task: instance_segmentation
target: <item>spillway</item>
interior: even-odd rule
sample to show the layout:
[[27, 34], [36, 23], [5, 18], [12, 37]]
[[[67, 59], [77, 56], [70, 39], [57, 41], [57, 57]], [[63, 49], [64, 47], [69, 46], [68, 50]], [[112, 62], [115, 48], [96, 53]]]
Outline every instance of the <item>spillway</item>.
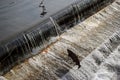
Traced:
[[[116, 0], [75, 0], [77, 1], [72, 0], [67, 2], [72, 2], [67, 6], [63, 6], [64, 4], [59, 7], [58, 11], [54, 11], [49, 13], [49, 10], [45, 15], [41, 17], [41, 13], [39, 16], [40, 19], [34, 27], [26, 27], [26, 30], [24, 30], [24, 25], [19, 34], [19, 32], [13, 32], [14, 35], [8, 38], [1, 38], [0, 55], [0, 71], [1, 79], [16, 80], [92, 80], [92, 79], [96, 80], [101, 78], [103, 77], [99, 77], [100, 73], [100, 72], [104, 67], [108, 67], [108, 69], [110, 65], [106, 66], [110, 54], [111, 58], [112, 57], [111, 53], [118, 50], [118, 48], [120, 41], [120, 36], [119, 31], [120, 27], [119, 21], [120, 13], [119, 8], [120, 10], [120, 1]], [[71, 55], [74, 56], [74, 57], [71, 57], [67, 50], [71, 50]], [[3, 26], [4, 19], [1, 18], [2, 24]], [[114, 78], [119, 80], [119, 78], [115, 76]], [[115, 54], [119, 56], [120, 55], [115, 52]], [[56, 7], [58, 3], [56, 2], [53, 0], [53, 2], [57, 3]], [[110, 77], [106, 78], [107, 79], [111, 79]], [[113, 75], [119, 75], [117, 73]], [[15, 26], [11, 27], [14, 29]], [[51, 3], [55, 5], [52, 1]], [[79, 58], [78, 59], [74, 59], [75, 56], [75, 58]], [[9, 33], [9, 29], [8, 32], [6, 35]], [[21, 5], [24, 3], [23, 1]], [[49, 4], [45, 5], [49, 6]], [[24, 24], [19, 23], [22, 25]], [[5, 33], [1, 34], [4, 35]], [[103, 69], [106, 71], [108, 70]]]

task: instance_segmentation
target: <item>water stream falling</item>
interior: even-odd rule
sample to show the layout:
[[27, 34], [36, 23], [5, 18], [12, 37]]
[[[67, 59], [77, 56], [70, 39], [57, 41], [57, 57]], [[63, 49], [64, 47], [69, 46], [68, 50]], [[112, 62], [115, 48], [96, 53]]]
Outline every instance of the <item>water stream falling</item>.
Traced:
[[[1, 43], [0, 50], [0, 75], [2, 75], [9, 71], [10, 69], [16, 65], [21, 63], [21, 61], [23, 61], [28, 58], [31, 57], [44, 49], [49, 45], [57, 40], [61, 34], [72, 27], [81, 22], [92, 15], [100, 10], [114, 1], [115, 0], [77, 0], [75, 1], [73, 0], [73, 3], [62, 9], [53, 14], [52, 14], [46, 18], [38, 24], [31, 28], [25, 31], [20, 33], [20, 34], [9, 40], [7, 42]], [[49, 66], [50, 69], [48, 70], [47, 70], [47, 66], [45, 71], [41, 67], [41, 71], [48, 76], [52, 78], [56, 74], [51, 75], [53, 76], [51, 77], [48, 72], [48, 75], [46, 71], [51, 71], [51, 68], [54, 71], [49, 73], [54, 73], [57, 71], [61, 71], [64, 73], [62, 74], [58, 74], [62, 72], [55, 73], [59, 76], [55, 78], [57, 79], [59, 77], [63, 77], [63, 75], [69, 71], [69, 69], [75, 65], [73, 62], [71, 67], [71, 65], [67, 64], [72, 62], [73, 61], [71, 61], [67, 63], [66, 62], [64, 61], [60, 63], [57, 63], [57, 61], [53, 58], [58, 58], [62, 60], [62, 58], [58, 56], [56, 57], [52, 52], [49, 54], [47, 54], [47, 57], [52, 57], [52, 62], [50, 58], [46, 58], [41, 55], [40, 59], [45, 58], [45, 63], [46, 61], [48, 65], [53, 64], [54, 66], [56, 62], [56, 65], [55, 67]], [[58, 66], [59, 70], [55, 70]], [[41, 76], [44, 76], [42, 72]], [[49, 14], [49, 12], [45, 14]], [[57, 54], [60, 55], [62, 54]], [[63, 64], [65, 65], [60, 65]], [[56, 7], [55, 5], [54, 7]]]
[[[50, 38], [50, 42], [47, 42], [43, 35], [41, 39], [43, 42], [43, 46], [39, 46], [35, 48], [33, 48], [32, 53], [33, 56], [30, 58], [12, 68], [9, 72], [3, 75], [3, 77], [0, 76], [0, 79], [7, 78], [5, 79], [12, 80], [93, 80], [97, 80], [101, 79], [106, 80], [111, 80], [111, 79], [115, 80], [119, 80], [119, 67], [120, 63], [119, 58], [119, 54], [120, 34], [120, 22], [119, 24], [120, 18], [120, 4], [119, 6], [120, 1], [116, 0], [116, 1], [89, 18], [79, 24], [68, 30], [64, 30], [67, 31], [61, 35], [59, 35], [59, 38], [57, 42], [56, 40], [57, 37], [55, 37], [55, 43], [53, 44], [52, 45], [51, 42], [53, 40], [54, 43], [54, 39], [51, 39]], [[35, 37], [31, 37], [29, 36], [34, 34], [33, 33], [29, 33], [28, 37], [33, 41], [31, 44], [27, 43], [24, 48], [24, 49], [20, 49], [24, 52], [24, 50], [28, 45], [28, 49], [31, 49], [30, 45], [31, 46], [33, 47], [39, 45], [34, 42], [37, 41]], [[52, 18], [49, 18], [54, 25], [54, 26], [55, 31], [59, 31], [55, 33], [58, 35], [62, 32], [60, 27], [60, 25], [58, 29], [58, 25], [56, 21], [51, 17]], [[45, 48], [40, 54], [36, 54], [37, 49], [39, 48], [41, 47]], [[24, 34], [25, 41], [27, 41], [27, 39]], [[51, 44], [49, 47], [47, 44], [50, 44]], [[24, 56], [29, 54], [23, 54]], [[81, 65], [80, 68], [79, 67], [78, 69], [79, 65]], [[38, 30], [39, 31], [38, 33], [42, 32]], [[22, 41], [21, 38], [20, 41]]]

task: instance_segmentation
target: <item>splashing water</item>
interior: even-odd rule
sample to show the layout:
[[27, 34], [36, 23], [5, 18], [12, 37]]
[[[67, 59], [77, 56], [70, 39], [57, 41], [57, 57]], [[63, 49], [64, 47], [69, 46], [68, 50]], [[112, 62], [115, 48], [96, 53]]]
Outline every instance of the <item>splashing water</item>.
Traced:
[[[58, 12], [52, 15], [48, 18], [44, 20], [44, 21], [37, 25], [35, 27], [24, 32], [20, 35], [6, 43], [0, 46], [0, 75], [2, 75], [6, 73], [8, 71], [14, 66], [21, 63], [21, 61], [23, 61], [28, 58], [31, 57], [44, 49], [49, 45], [57, 40], [59, 38], [56, 36], [59, 36], [64, 32], [67, 30], [80, 22], [81, 22], [93, 14], [100, 10], [104, 7], [113, 2], [114, 0], [79, 0], [69, 6]], [[68, 72], [70, 68], [74, 66], [74, 64], [71, 60], [66, 63], [65, 61], [61, 62], [58, 67], [57, 63], [54, 58], [55, 56], [51, 53], [46, 55], [48, 56], [47, 57], [52, 57], [52, 62], [50, 58], [46, 59], [46, 57], [44, 56], [45, 59], [42, 59], [47, 61], [44, 62], [49, 62], [46, 64], [50, 65], [51, 64], [55, 65], [55, 67], [50, 66], [50, 69], [48, 70], [47, 66], [45, 69], [45, 70], [40, 68], [46, 75], [54, 79], [60, 77], [64, 77], [62, 76]], [[47, 71], [51, 71], [53, 70], [53, 72], [51, 72], [47, 74]], [[56, 75], [55, 74], [59, 76], [54, 78], [53, 77]], [[45, 75], [41, 74], [39, 75], [43, 76]], [[36, 68], [37, 65], [33, 67]], [[52, 73], [53, 75], [51, 76], [50, 74]], [[72, 64], [72, 66], [70, 64], [67, 63], [70, 63]], [[96, 62], [100, 62], [99, 60]], [[55, 68], [59, 68], [58, 70]], [[62, 56], [61, 58], [60, 56], [61, 59], [62, 61]], [[65, 56], [67, 56], [66, 53]], [[42, 56], [40, 57], [41, 58], [43, 57]], [[67, 58], [65, 57], [63, 57], [63, 58]], [[60, 65], [63, 64], [65, 65]], [[57, 72], [59, 73], [54, 73]], [[57, 58], [59, 58], [58, 56]], [[55, 64], [56, 62], [56, 65]], [[62, 72], [59, 72], [60, 71]]]

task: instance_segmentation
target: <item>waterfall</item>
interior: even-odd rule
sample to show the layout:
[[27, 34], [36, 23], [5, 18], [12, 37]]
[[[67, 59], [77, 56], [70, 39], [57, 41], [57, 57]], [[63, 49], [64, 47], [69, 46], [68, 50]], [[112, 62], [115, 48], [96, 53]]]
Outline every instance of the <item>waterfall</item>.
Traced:
[[[24, 32], [23, 32], [19, 35], [7, 42], [3, 44], [1, 44], [0, 49], [0, 75], [2, 75], [9, 71], [11, 68], [18, 64], [19, 64], [26, 59], [33, 56], [34, 55], [39, 54], [37, 53], [41, 51], [44, 49], [49, 45], [54, 42], [60, 37], [57, 36], [59, 36], [67, 30], [79, 23], [81, 22], [92, 15], [100, 10], [114, 1], [115, 0], [77, 0], [77, 1], [68, 6], [67, 7], [52, 15], [43, 21], [36, 25], [32, 28]], [[60, 70], [64, 70], [62, 72], [67, 73], [71, 66], [67, 64], [63, 61], [63, 64], [64, 62], [65, 66], [55, 66], [60, 67]], [[60, 78], [63, 74], [61, 73], [61, 74], [56, 73], [56, 76], [57, 74]], [[51, 52], [52, 56], [48, 54], [48, 56], [53, 57], [53, 61], [54, 60], [54, 56]], [[57, 63], [54, 61], [48, 64], [54, 64], [53, 62]], [[44, 73], [50, 77], [50, 75], [46, 73]], [[48, 63], [49, 59], [46, 59]], [[52, 65], [51, 68], [52, 70]], [[42, 70], [44, 71], [43, 68]], [[55, 69], [54, 67], [53, 69]], [[42, 73], [41, 75], [43, 75]]]
[[[40, 54], [36, 54], [22, 63], [19, 64], [10, 70], [7, 74], [3, 75], [5, 77], [0, 77], [0, 79], [4, 79], [5, 78], [9, 80], [46, 80], [89, 80], [106, 79], [110, 80], [111, 79], [115, 79], [115, 80], [119, 79], [119, 54], [120, 34], [120, 23], [119, 25], [120, 17], [120, 13], [119, 8], [120, 10], [119, 1], [117, 0], [116, 1], [102, 10], [79, 24], [68, 30], [66, 32], [59, 36], [59, 40], [53, 44], [52, 44], [43, 50]], [[57, 26], [55, 21], [53, 19], [52, 23]], [[77, 59], [76, 61], [70, 54], [76, 57]], [[33, 42], [32, 46], [36, 45], [38, 45]], [[35, 40], [34, 36], [30, 39]], [[46, 47], [46, 43], [42, 46]], [[81, 66], [79, 68], [78, 61]], [[43, 38], [42, 39], [43, 41], [47, 41]]]

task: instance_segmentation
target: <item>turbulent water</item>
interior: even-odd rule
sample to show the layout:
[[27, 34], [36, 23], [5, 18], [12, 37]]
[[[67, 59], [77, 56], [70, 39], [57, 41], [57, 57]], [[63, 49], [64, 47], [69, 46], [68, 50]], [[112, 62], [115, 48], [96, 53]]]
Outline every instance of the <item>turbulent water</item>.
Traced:
[[[54, 43], [49, 46], [39, 54], [35, 56], [28, 59], [22, 63], [19, 64], [9, 71], [7, 74], [3, 75], [5, 77], [0, 77], [2, 78], [0, 79], [5, 78], [9, 80], [119, 80], [119, 72], [120, 60], [119, 62], [120, 57], [119, 53], [120, 37], [120, 1], [116, 0], [115, 2], [110, 5], [94, 15], [82, 22], [78, 25], [68, 30], [63, 34], [57, 38], [56, 36], [55, 40], [56, 42]], [[72, 57], [70, 57], [70, 53], [75, 57], [79, 59], [75, 59]], [[80, 68], [78, 68], [79, 64], [75, 64], [79, 62], [80, 62]], [[54, 42], [54, 38], [51, 38], [51, 40], [49, 40]], [[33, 46], [38, 45], [33, 42]], [[43, 46], [47, 46], [44, 43]], [[32, 39], [35, 40], [34, 36]], [[67, 51], [69, 48], [70, 52]], [[56, 41], [56, 37], [58, 40]], [[49, 19], [53, 20], [52, 18]], [[25, 46], [23, 49], [26, 48]]]
[[[85, 8], [84, 7], [85, 11], [81, 11], [82, 16], [81, 18], [78, 14], [77, 9], [78, 11], [82, 10], [75, 7], [76, 10], [73, 16], [66, 16], [66, 14], [71, 13], [68, 10], [64, 9], [59, 14], [57, 13], [48, 19], [38, 25], [37, 24], [37, 28], [34, 28], [27, 31], [23, 34], [14, 39], [1, 47], [0, 50], [0, 62], [1, 60], [0, 69], [0, 74], [4, 76], [5, 77], [0, 77], [0, 79], [4, 79], [5, 78], [9, 80], [118, 80], [120, 79], [119, 74], [120, 76], [120, 60], [119, 62], [120, 56], [119, 54], [120, 44], [120, 1], [116, 0], [116, 1], [98, 13], [94, 15], [82, 22], [78, 25], [68, 30], [69, 28], [88, 17], [88, 12], [94, 11], [98, 11], [98, 7], [104, 4], [100, 3], [98, 4], [96, 9], [95, 4], [87, 9]], [[28, 59], [22, 63], [20, 62], [29, 57], [31, 58]], [[39, 51], [41, 52], [42, 49], [45, 49], [39, 54], [36, 53]], [[61, 35], [64, 31], [65, 33]], [[71, 51], [66, 51], [69, 49]], [[33, 55], [37, 55], [33, 57], [32, 58]], [[94, 13], [90, 13], [90, 15], [92, 14]], [[74, 10], [73, 6], [72, 9]], [[10, 71], [7, 73], [5, 72]], [[73, 58], [75, 57], [76, 59]]]
[[[100, 10], [114, 1], [115, 0], [79, 0], [75, 1], [73, 0], [69, 1], [65, 0], [66, 1], [61, 0], [57, 1], [58, 0], [52, 1], [45, 0], [41, 1], [36, 0], [36, 2], [31, 0], [22, 1], [20, 0], [16, 0], [11, 2], [7, 0], [3, 1], [1, 1], [0, 12], [1, 13], [0, 18], [0, 28], [1, 35], [0, 33], [1, 39], [1, 40], [8, 36], [11, 37], [4, 41], [1, 41], [0, 52], [0, 74], [2, 75], [8, 71], [14, 66], [21, 63], [21, 61], [22, 61], [36, 54], [43, 49], [44, 49], [49, 45], [54, 42], [57, 41], [58, 38], [57, 37], [61, 35], [64, 32], [78, 23], [84, 20], [93, 14]], [[34, 27], [30, 28], [31, 25], [33, 26], [34, 24]], [[63, 3], [64, 1], [64, 5], [59, 3]], [[56, 9], [53, 9], [53, 5], [54, 7]], [[40, 13], [38, 9], [42, 10], [40, 11]], [[21, 33], [18, 35], [19, 31]], [[25, 29], [29, 28], [28, 30]], [[66, 5], [67, 3], [68, 5], [68, 6]], [[28, 24], [29, 22], [29, 26]]]

